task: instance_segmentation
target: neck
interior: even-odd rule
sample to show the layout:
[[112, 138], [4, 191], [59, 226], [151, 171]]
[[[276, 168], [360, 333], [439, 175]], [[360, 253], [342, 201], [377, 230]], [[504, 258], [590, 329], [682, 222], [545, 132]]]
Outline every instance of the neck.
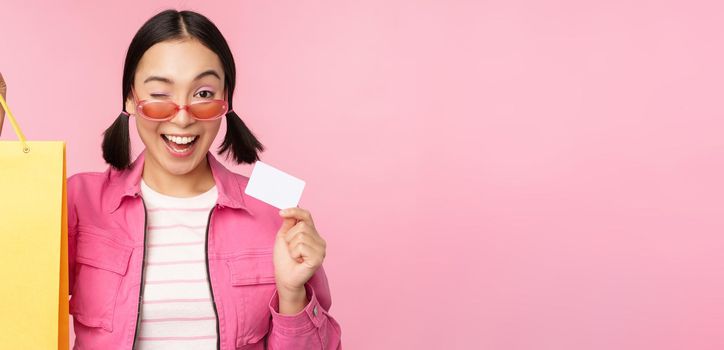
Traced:
[[142, 175], [143, 179], [149, 187], [158, 192], [165, 195], [177, 197], [192, 197], [204, 193], [213, 187], [215, 183], [212, 174], [208, 160], [206, 157], [196, 168], [187, 173], [179, 175], [168, 172], [152, 157], [147, 157], [144, 166]]

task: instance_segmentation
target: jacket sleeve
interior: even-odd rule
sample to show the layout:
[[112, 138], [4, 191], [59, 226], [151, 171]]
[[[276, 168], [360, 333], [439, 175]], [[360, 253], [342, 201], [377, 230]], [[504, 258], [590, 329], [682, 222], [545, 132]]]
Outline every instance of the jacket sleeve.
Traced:
[[68, 267], [69, 289], [69, 295], [73, 295], [73, 290], [75, 278], [76, 242], [76, 238], [78, 230], [77, 226], [78, 222], [77, 214], [75, 204], [75, 191], [76, 193], [74, 177], [72, 175], [67, 181], [67, 198], [66, 196], [67, 204], [67, 225], [68, 243]]
[[284, 350], [288, 349], [341, 350], [341, 329], [338, 323], [329, 313], [331, 305], [331, 297], [327, 277], [321, 265], [305, 286], [308, 302], [304, 309], [293, 315], [284, 315], [279, 313], [279, 305], [278, 292], [275, 291], [269, 303], [269, 307], [271, 311], [271, 323], [267, 341], [268, 349]]

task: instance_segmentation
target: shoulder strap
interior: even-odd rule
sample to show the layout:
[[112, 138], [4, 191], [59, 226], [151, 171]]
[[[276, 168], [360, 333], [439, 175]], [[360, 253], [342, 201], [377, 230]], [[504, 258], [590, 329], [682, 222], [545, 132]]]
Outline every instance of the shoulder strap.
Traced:
[[20, 129], [18, 124], [10, 110], [4, 98], [0, 94], [0, 103], [5, 111], [17, 136], [23, 147], [23, 153], [30, 153], [30, 148], [27, 144], [25, 137]]

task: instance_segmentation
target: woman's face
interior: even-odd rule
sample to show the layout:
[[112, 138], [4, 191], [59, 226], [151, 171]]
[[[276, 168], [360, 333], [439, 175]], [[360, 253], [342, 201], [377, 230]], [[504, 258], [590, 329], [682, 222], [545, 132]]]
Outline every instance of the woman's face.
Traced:
[[[211, 99], [224, 99], [224, 74], [220, 60], [215, 53], [196, 40], [191, 39], [182, 41], [168, 41], [155, 44], [144, 53], [138, 65], [133, 84], [138, 101], [151, 98], [156, 99], [168, 99], [181, 106], [195, 101]], [[195, 120], [187, 111], [182, 109], [171, 120], [158, 122], [145, 119], [139, 115], [135, 115], [137, 129], [140, 137], [146, 148], [146, 158], [154, 162], [170, 174], [181, 175], [189, 173], [205, 160], [206, 155], [220, 127], [221, 119], [206, 121]], [[130, 113], [136, 113], [136, 106], [132, 94], [126, 104], [126, 110]], [[215, 74], [199, 75], [211, 69]]]

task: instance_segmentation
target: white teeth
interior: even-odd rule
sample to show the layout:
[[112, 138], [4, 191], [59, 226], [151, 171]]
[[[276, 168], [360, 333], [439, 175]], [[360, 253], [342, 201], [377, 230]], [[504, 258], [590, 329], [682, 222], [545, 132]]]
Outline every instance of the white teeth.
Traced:
[[198, 137], [196, 136], [186, 137], [182, 137], [164, 134], [163, 136], [170, 141], [171, 141], [177, 144], [187, 144], [193, 141]]

